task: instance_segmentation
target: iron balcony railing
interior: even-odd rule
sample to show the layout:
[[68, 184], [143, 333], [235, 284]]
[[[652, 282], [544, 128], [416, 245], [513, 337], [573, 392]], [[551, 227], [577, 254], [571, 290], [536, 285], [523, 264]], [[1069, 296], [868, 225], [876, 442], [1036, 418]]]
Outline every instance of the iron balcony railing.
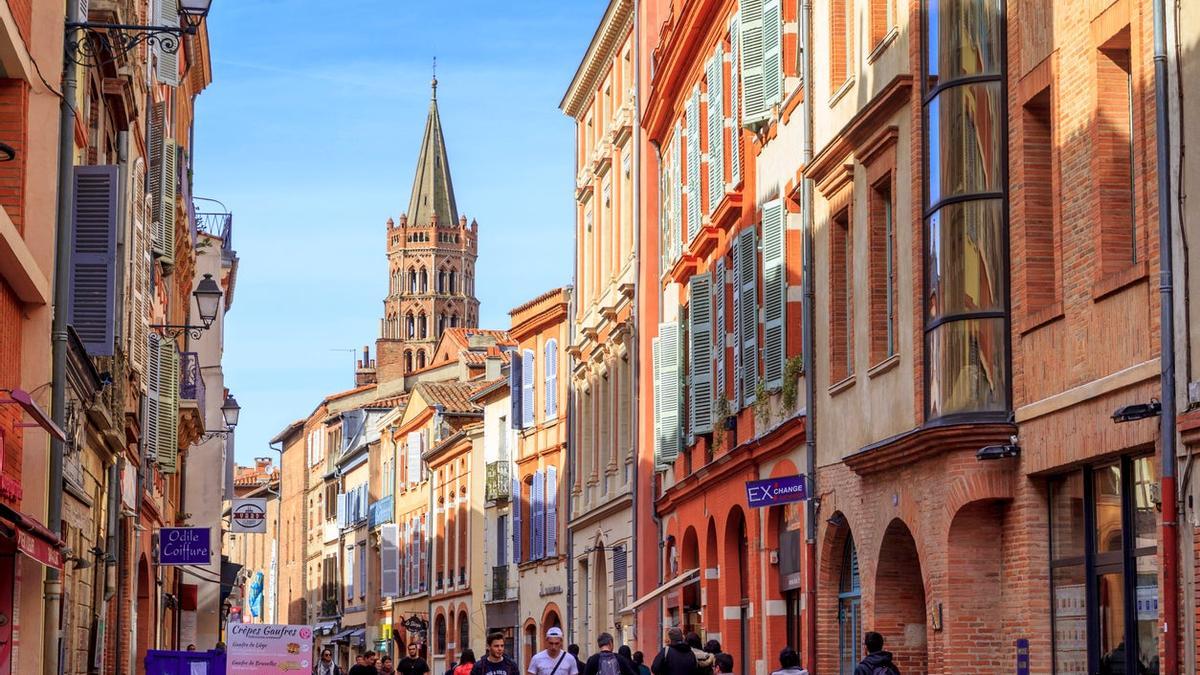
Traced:
[[492, 568], [492, 583], [491, 596], [493, 601], [501, 601], [507, 599], [509, 586], [509, 568], [506, 564], [505, 566], [496, 566]]
[[221, 249], [224, 256], [232, 253], [232, 214], [228, 212], [211, 212], [195, 211], [196, 230], [221, 239]]
[[487, 501], [499, 501], [511, 499], [511, 470], [509, 461], [496, 461], [486, 464], [486, 476], [485, 497]]
[[200, 414], [201, 420], [206, 419], [205, 412], [205, 404], [206, 392], [200, 366], [198, 352], [180, 352], [180, 398], [196, 401]]

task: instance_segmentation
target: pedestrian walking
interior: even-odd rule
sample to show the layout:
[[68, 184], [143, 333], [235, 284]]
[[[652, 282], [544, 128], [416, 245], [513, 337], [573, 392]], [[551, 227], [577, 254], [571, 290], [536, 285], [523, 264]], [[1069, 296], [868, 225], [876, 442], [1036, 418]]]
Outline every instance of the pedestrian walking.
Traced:
[[378, 675], [395, 675], [395, 669], [393, 664], [393, 660], [390, 656], [384, 655], [379, 661], [377, 668]]
[[586, 663], [583, 675], [638, 675], [636, 667], [631, 661], [613, 652], [614, 640], [612, 635], [606, 632], [599, 635], [597, 642], [598, 652], [590, 657]]
[[880, 633], [872, 631], [866, 633], [864, 637], [864, 645], [868, 653], [856, 667], [853, 675], [901, 675], [899, 670], [892, 661], [892, 653], [883, 650], [884, 638]]
[[676, 627], [667, 630], [665, 646], [655, 657], [651, 666], [652, 675], [696, 675], [697, 663], [695, 655], [692, 650], [684, 640], [682, 630]]
[[376, 656], [375, 652], [369, 650], [356, 658], [356, 665], [350, 668], [349, 675], [377, 675], [376, 670]]
[[568, 653], [575, 659], [576, 665], [579, 673], [582, 673], [585, 667], [585, 662], [580, 659], [580, 648], [578, 644], [573, 643], [567, 646]]
[[430, 668], [428, 664], [419, 654], [419, 646], [415, 641], [407, 646], [407, 656], [401, 659], [396, 665], [396, 672], [400, 675], [425, 675], [430, 672]]
[[472, 671], [472, 675], [520, 675], [520, 671], [516, 664], [505, 655], [505, 639], [503, 633], [493, 632], [487, 636], [487, 652], [485, 658], [477, 660]]
[[781, 651], [779, 657], [780, 669], [772, 673], [772, 675], [808, 675], [808, 671], [801, 667], [799, 654], [792, 647], [788, 646]]
[[731, 675], [733, 672], [734, 663], [732, 655], [727, 653], [722, 652], [715, 655], [714, 659], [717, 672], [722, 675]]
[[689, 632], [686, 638], [686, 642], [691, 649], [696, 658], [697, 663], [695, 671], [696, 675], [714, 675], [714, 655], [704, 650], [702, 646], [701, 639], [697, 633], [693, 632]]
[[652, 675], [651, 672], [650, 667], [645, 664], [644, 659], [644, 652], [638, 651], [633, 653], [632, 659], [636, 666], [640, 675]]
[[313, 675], [343, 675], [343, 671], [333, 660], [331, 649], [323, 648], [320, 654], [320, 659], [313, 669]]
[[580, 675], [577, 659], [568, 652], [563, 650], [563, 634], [561, 628], [553, 627], [546, 632], [545, 642], [546, 648], [532, 657], [528, 670], [529, 675]]
[[453, 671], [453, 675], [471, 675], [476, 661], [475, 655], [472, 649], [468, 648], [463, 650], [458, 664]]

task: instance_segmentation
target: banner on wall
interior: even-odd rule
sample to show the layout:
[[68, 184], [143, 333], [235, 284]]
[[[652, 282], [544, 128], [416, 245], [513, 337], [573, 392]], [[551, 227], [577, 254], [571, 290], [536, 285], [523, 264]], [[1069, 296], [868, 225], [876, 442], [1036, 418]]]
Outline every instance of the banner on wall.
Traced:
[[278, 675], [297, 672], [308, 673], [313, 667], [313, 629], [306, 625], [290, 625], [233, 623], [227, 626], [226, 657], [226, 675]]

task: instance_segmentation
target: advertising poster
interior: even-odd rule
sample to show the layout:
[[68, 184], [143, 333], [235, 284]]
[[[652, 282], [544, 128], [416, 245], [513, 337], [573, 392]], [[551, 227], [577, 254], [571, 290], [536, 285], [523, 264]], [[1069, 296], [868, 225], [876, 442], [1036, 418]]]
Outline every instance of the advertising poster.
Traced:
[[311, 627], [306, 625], [285, 625], [230, 623], [227, 634], [226, 675], [277, 675], [287, 673], [309, 674], [313, 665], [313, 632]]

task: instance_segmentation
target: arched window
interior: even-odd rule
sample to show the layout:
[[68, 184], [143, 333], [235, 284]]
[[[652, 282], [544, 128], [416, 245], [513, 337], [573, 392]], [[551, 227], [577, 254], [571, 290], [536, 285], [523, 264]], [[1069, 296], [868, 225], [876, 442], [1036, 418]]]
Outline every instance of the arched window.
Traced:
[[426, 359], [424, 351], [418, 351], [416, 359], [417, 363], [416, 362], [417, 369], [423, 369], [426, 364]]
[[456, 293], [457, 275], [456, 271], [452, 268], [449, 272], [449, 290], [448, 292], [452, 295]]
[[420, 293], [428, 293], [428, 277], [427, 270], [423, 267], [419, 271], [420, 283]]
[[444, 314], [438, 313], [437, 316], [437, 335], [441, 335], [445, 331], [446, 327], [446, 318]]
[[446, 292], [446, 273], [445, 269], [441, 269], [443, 270], [439, 270], [437, 281], [437, 292], [441, 294]]
[[843, 554], [842, 568], [839, 583], [838, 605], [839, 641], [839, 673], [852, 674], [858, 661], [859, 647], [862, 640], [860, 607], [861, 601], [861, 587], [859, 565], [856, 550], [852, 536], [848, 536]]
[[450, 320], [450, 327], [458, 327], [459, 323], [459, 318], [457, 314], [452, 314]]
[[406, 334], [407, 338], [411, 339], [415, 337], [416, 333], [415, 326], [415, 321], [413, 316], [410, 311], [406, 317]]
[[439, 614], [435, 620], [435, 645], [437, 654], [445, 654], [447, 648], [446, 621], [444, 615]]
[[405, 372], [410, 372], [413, 368], [413, 355], [411, 350], [406, 350], [404, 354], [404, 364]]
[[410, 268], [408, 273], [409, 277], [409, 293], [416, 293], [418, 289], [417, 273], [414, 268]]
[[422, 312], [418, 317], [417, 324], [417, 331], [420, 339], [426, 339], [428, 335], [427, 316]]
[[456, 644], [460, 653], [470, 645], [469, 636], [469, 618], [467, 612], [463, 611], [459, 613], [459, 619], [458, 632], [456, 638]]

